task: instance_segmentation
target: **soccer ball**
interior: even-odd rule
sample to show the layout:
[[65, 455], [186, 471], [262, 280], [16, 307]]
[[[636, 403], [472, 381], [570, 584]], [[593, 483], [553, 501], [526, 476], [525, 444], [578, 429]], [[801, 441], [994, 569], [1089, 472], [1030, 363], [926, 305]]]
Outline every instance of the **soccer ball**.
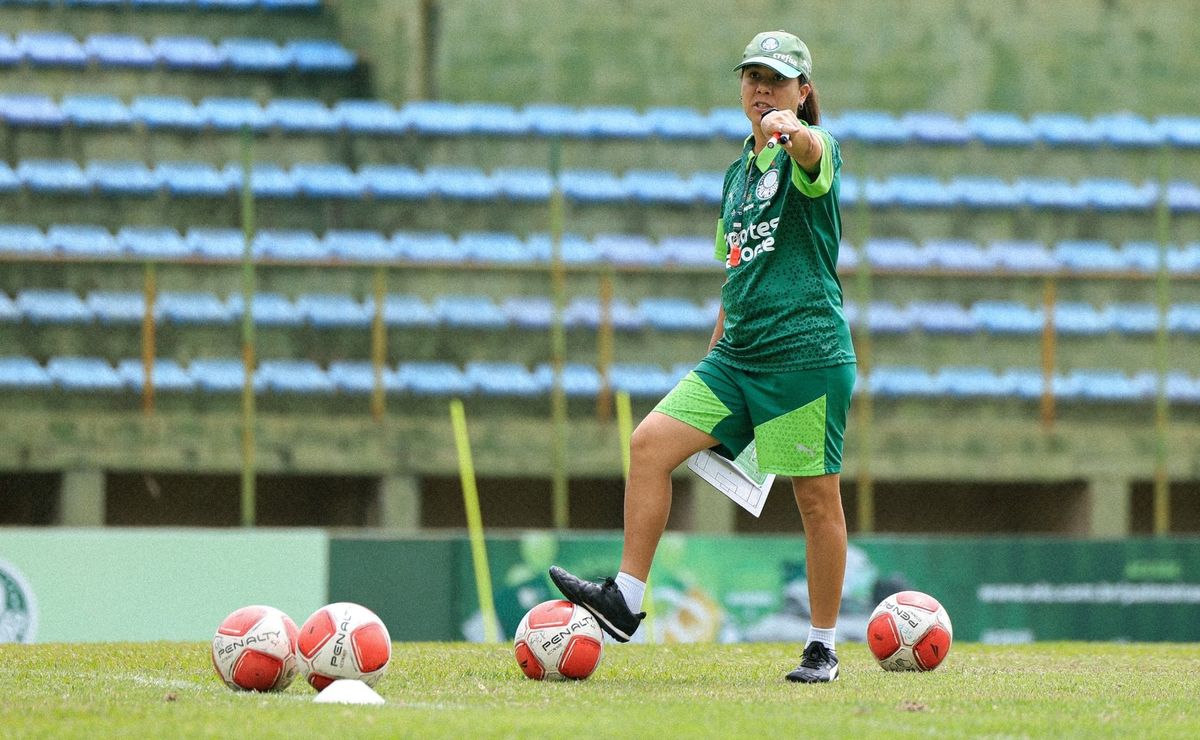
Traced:
[[232, 689], [263, 692], [284, 690], [297, 675], [295, 652], [298, 630], [295, 623], [287, 614], [271, 606], [253, 605], [240, 608], [229, 615], [220, 623], [212, 641], [211, 656], [214, 668], [224, 683]]
[[387, 628], [376, 614], [366, 607], [351, 602], [339, 602], [324, 606], [311, 615], [301, 627], [296, 646], [296, 653], [300, 668], [309, 684], [320, 691], [337, 679], [358, 679], [370, 686], [374, 685], [385, 672], [391, 657], [391, 641]]
[[595, 617], [583, 608], [565, 600], [550, 600], [533, 607], [524, 617], [516, 629], [514, 647], [517, 663], [528, 678], [538, 680], [584, 679], [591, 675], [600, 663], [603, 650], [603, 633]]
[[872, 611], [867, 630], [867, 641], [872, 653], [883, 669], [891, 671], [931, 671], [941, 663], [949, 652], [952, 642], [952, 626], [946, 609], [933, 597], [918, 591], [901, 591], [886, 598]]

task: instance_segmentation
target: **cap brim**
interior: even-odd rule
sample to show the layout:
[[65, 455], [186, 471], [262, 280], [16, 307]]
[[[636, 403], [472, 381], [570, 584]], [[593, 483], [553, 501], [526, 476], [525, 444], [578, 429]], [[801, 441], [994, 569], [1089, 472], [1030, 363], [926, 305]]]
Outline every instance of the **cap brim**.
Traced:
[[745, 60], [735, 67], [735, 70], [752, 65], [762, 65], [770, 68], [782, 75], [790, 79], [799, 77], [802, 73], [802, 71], [779, 60], [769, 57], [753, 57]]

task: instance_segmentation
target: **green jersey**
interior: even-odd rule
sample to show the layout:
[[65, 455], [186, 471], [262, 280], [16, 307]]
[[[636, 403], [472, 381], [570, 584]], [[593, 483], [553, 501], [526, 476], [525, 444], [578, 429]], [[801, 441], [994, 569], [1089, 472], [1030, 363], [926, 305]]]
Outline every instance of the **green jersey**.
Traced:
[[781, 147], [765, 148], [755, 157], [752, 137], [747, 139], [742, 156], [729, 167], [724, 177], [722, 218], [718, 222], [716, 256], [726, 264], [726, 280], [721, 290], [725, 315], [723, 334], [712, 351], [735, 367], [752, 371], [781, 371], [828, 367], [856, 361], [844, 309], [842, 290], [836, 271], [841, 231], [839, 205], [841, 155], [836, 140], [823, 129], [813, 127], [825, 142], [818, 176], [812, 179]]

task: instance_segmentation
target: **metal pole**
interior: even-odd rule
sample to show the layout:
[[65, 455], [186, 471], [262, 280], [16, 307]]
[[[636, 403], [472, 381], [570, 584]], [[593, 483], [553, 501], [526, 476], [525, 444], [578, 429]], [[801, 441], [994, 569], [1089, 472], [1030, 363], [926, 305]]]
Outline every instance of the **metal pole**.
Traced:
[[384, 319], [384, 302], [386, 295], [386, 268], [381, 265], [375, 269], [374, 280], [374, 313], [372, 321], [371, 344], [371, 351], [374, 380], [370, 407], [373, 419], [377, 422], [383, 421], [386, 409], [386, 395], [383, 378], [383, 373], [387, 355], [387, 337]]
[[1056, 281], [1054, 276], [1048, 276], [1044, 284], [1043, 301], [1044, 318], [1041, 348], [1043, 379], [1042, 393], [1040, 401], [1040, 418], [1043, 431], [1048, 433], [1052, 430], [1056, 416], [1056, 404], [1053, 388], [1053, 380], [1056, 364], [1056, 332], [1055, 327]]
[[609, 370], [614, 360], [615, 344], [614, 330], [612, 318], [612, 306], [614, 287], [613, 271], [609, 266], [600, 276], [599, 288], [600, 308], [600, 320], [597, 332], [597, 362], [601, 378], [601, 383], [596, 402], [596, 414], [599, 422], [606, 423], [611, 419], [613, 398], [612, 390], [609, 380]]
[[[872, 354], [872, 343], [869, 308], [872, 297], [871, 268], [864, 251], [856, 269], [856, 285], [858, 294], [860, 322], [856, 330], [857, 338], [857, 369], [863, 381], [858, 384], [856, 400], [860, 446], [857, 481], [857, 507], [858, 530], [863, 533], [872, 533], [875, 528], [875, 507], [872, 465], [873, 394], [866, 379], [871, 370]], [[871, 215], [866, 196], [867, 171], [864, 167], [857, 211], [859, 221], [859, 245], [865, 245], [871, 235]]]
[[551, 401], [553, 441], [552, 460], [552, 512], [555, 529], [566, 529], [569, 525], [569, 493], [566, 456], [568, 414], [567, 401], [562, 379], [566, 350], [564, 319], [566, 299], [566, 282], [562, 251], [565, 210], [565, 200], [559, 182], [561, 154], [561, 141], [556, 137], [551, 143], [550, 156], [550, 171], [554, 183], [550, 201], [551, 262], [550, 267], [553, 307], [551, 330], [551, 362], [553, 373]]
[[1169, 369], [1168, 314], [1170, 303], [1170, 279], [1167, 262], [1168, 244], [1170, 240], [1170, 221], [1171, 217], [1167, 194], [1170, 166], [1170, 155], [1164, 146], [1161, 157], [1161, 181], [1156, 213], [1156, 225], [1158, 245], [1158, 265], [1156, 281], [1156, 293], [1159, 316], [1155, 340], [1155, 352], [1158, 379], [1155, 406], [1155, 459], [1153, 489], [1153, 513], [1154, 535], [1161, 536], [1169, 534], [1171, 527], [1170, 507], [1171, 503], [1168, 460], [1169, 420], [1169, 404], [1166, 392], [1166, 380]]
[[256, 414], [254, 382], [255, 360], [255, 329], [253, 317], [253, 300], [255, 289], [255, 271], [252, 249], [254, 226], [254, 201], [251, 183], [252, 135], [248, 126], [242, 129], [241, 143], [243, 172], [241, 198], [241, 210], [243, 235], [242, 282], [243, 312], [241, 329], [244, 378], [242, 394], [242, 458], [241, 481], [241, 522], [243, 526], [254, 526], [256, 520], [255, 459], [255, 436]]
[[142, 405], [144, 415], [149, 416], [155, 412], [155, 387], [153, 377], [153, 371], [156, 355], [156, 324], [154, 316], [157, 290], [156, 281], [156, 265], [152, 262], [146, 262], [144, 274], [144, 309], [142, 329], [142, 347], [143, 385]]

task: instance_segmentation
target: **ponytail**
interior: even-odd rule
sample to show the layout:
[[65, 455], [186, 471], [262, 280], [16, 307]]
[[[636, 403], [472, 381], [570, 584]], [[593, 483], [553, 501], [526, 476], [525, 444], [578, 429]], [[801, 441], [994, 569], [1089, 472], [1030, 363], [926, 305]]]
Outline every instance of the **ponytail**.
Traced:
[[803, 74], [800, 78], [800, 84], [809, 84], [811, 88], [809, 93], [804, 102], [797, 111], [797, 117], [811, 125], [820, 125], [820, 107], [816, 88], [812, 84]]

